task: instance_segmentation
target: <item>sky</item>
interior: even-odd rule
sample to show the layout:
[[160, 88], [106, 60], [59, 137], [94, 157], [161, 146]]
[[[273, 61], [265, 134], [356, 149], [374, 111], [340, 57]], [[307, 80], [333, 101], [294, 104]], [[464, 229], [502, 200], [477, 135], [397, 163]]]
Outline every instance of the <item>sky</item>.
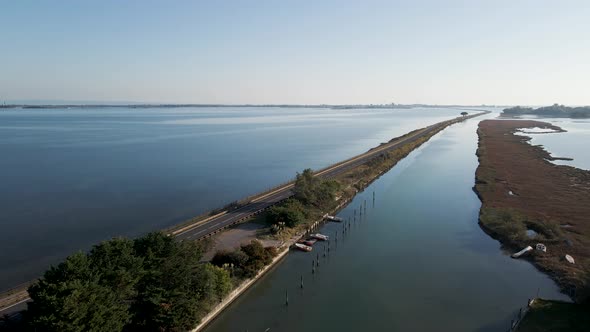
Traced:
[[590, 105], [590, 1], [501, 0], [489, 1], [320, 1], [316, 0], [244, 1], [56, 1], [0, 0], [0, 101], [47, 100], [166, 103], [285, 104], [371, 104], [391, 103], [531, 105], [563, 104]]

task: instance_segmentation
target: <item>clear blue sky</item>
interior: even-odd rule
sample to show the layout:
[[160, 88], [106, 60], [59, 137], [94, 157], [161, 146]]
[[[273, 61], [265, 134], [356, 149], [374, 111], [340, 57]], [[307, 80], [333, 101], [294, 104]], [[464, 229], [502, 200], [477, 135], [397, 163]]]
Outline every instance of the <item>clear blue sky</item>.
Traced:
[[0, 8], [0, 100], [34, 99], [200, 103], [381, 103], [498, 104], [590, 104], [590, 1], [519, 1], [286, 1], [20, 1], [2, 1]]

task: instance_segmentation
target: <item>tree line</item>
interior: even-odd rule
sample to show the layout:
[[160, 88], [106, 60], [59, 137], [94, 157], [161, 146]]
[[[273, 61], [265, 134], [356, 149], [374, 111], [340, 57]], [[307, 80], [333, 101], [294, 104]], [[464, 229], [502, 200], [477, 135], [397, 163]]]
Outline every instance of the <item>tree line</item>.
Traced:
[[194, 242], [176, 240], [160, 232], [155, 232], [134, 240], [122, 238], [112, 239], [95, 246], [87, 253], [78, 252], [70, 256], [62, 263], [49, 269], [28, 291], [32, 300], [15, 330], [47, 331], [185, 331], [195, 327], [203, 316], [233, 288], [229, 272], [215, 265], [201, 262], [201, 247]]

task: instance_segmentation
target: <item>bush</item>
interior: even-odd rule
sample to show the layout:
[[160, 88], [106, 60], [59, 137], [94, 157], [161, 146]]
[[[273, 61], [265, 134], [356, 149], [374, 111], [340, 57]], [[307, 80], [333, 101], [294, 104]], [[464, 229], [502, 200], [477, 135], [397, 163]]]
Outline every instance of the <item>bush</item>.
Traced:
[[228, 269], [233, 272], [234, 276], [241, 278], [250, 278], [255, 276], [262, 268], [271, 263], [272, 260], [277, 254], [275, 247], [264, 248], [262, 244], [257, 240], [253, 240], [250, 244], [242, 245], [240, 248], [233, 251], [221, 251], [217, 252], [212, 261], [214, 265]]

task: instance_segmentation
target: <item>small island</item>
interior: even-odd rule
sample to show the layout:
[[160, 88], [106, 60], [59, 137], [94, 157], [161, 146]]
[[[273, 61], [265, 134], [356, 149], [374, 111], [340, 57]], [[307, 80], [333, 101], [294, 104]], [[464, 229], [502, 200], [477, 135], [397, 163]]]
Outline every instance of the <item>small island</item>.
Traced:
[[590, 118], [590, 106], [578, 107], [570, 107], [557, 104], [553, 104], [555, 105], [537, 108], [515, 106], [517, 107], [508, 108], [503, 110], [502, 116], [507, 116], [511, 117], [525, 115], [535, 115], [543, 117], [566, 118]]

